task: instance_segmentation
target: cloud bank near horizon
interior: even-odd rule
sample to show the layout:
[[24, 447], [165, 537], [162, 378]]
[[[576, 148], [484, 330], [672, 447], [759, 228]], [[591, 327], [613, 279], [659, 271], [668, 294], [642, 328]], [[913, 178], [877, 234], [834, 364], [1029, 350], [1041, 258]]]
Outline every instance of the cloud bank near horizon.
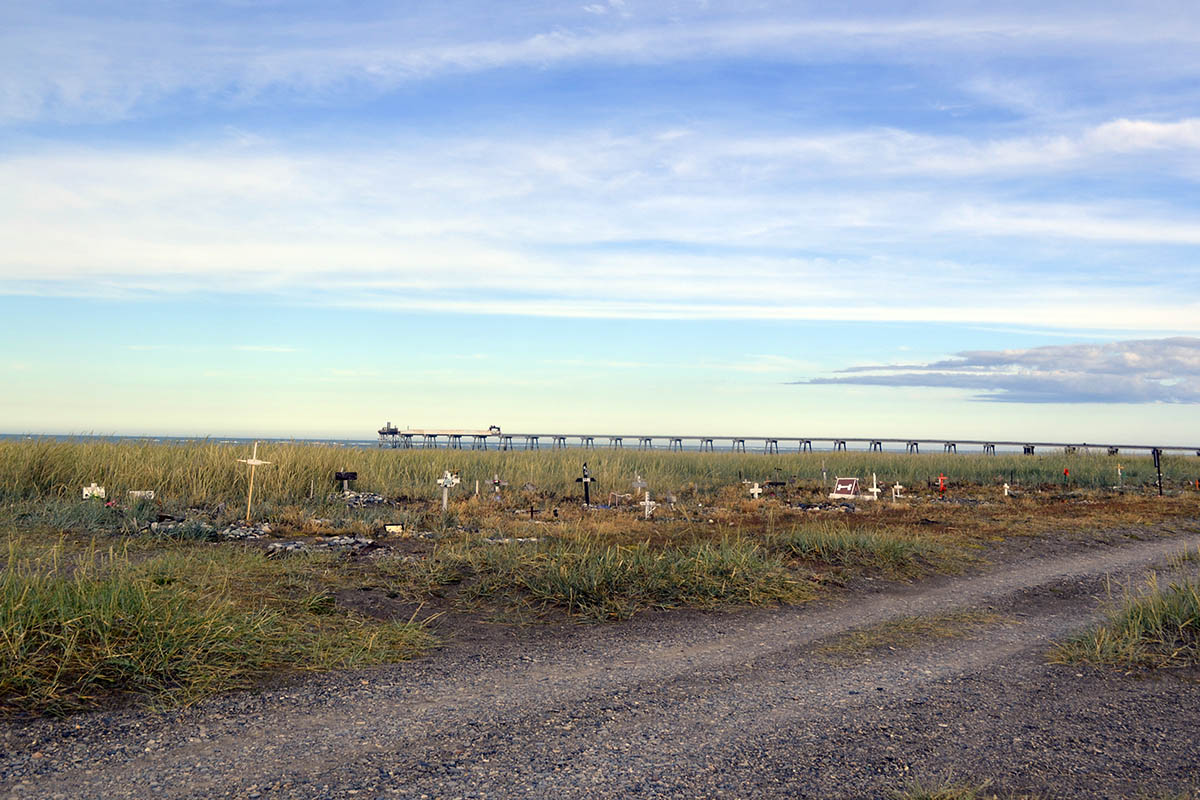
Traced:
[[1054, 345], [1018, 350], [984, 351], [963, 351], [949, 359], [923, 364], [865, 365], [842, 369], [839, 375], [794, 382], [803, 385], [849, 385], [946, 388], [973, 391], [973, 400], [1012, 403], [1144, 403], [1200, 404], [1200, 338], [1174, 337], [1162, 339], [1118, 341], [1101, 344]]

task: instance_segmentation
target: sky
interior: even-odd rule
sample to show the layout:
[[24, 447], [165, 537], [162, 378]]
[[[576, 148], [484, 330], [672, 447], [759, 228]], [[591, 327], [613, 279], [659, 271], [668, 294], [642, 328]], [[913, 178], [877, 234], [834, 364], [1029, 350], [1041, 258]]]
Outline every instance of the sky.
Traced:
[[1200, 6], [1192, 2], [581, 2], [119, 2], [0, 3], [0, 432], [371, 438], [381, 425], [628, 434], [931, 437], [1200, 445]]

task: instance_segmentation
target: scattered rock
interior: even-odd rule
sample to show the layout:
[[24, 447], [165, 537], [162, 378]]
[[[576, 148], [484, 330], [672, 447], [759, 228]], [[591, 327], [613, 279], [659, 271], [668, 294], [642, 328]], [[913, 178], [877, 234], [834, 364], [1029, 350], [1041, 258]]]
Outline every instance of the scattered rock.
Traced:
[[258, 539], [268, 536], [271, 532], [271, 525], [265, 522], [255, 523], [237, 522], [221, 530], [219, 536], [222, 540], [231, 541], [238, 541]]
[[266, 548], [268, 557], [273, 557], [300, 553], [323, 552], [359, 552], [376, 547], [374, 539], [357, 536], [333, 536], [312, 541], [297, 540], [282, 542], [271, 542]]
[[331, 502], [339, 500], [345, 502], [348, 508], [362, 508], [375, 506], [394, 505], [380, 494], [371, 492], [359, 492], [351, 490], [347, 490], [339, 493], [333, 493], [330, 497]]

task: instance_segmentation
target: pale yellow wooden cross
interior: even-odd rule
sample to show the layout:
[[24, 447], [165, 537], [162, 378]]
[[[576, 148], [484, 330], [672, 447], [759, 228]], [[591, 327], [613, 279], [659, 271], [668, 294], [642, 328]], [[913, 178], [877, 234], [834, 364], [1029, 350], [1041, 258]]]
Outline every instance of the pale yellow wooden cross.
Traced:
[[239, 462], [248, 464], [250, 469], [248, 499], [246, 517], [246, 523], [250, 522], [251, 505], [252, 501], [254, 482], [255, 468], [260, 465], [269, 465], [271, 462], [264, 461], [257, 458], [257, 440], [254, 444], [252, 456], [248, 459], [237, 459]]

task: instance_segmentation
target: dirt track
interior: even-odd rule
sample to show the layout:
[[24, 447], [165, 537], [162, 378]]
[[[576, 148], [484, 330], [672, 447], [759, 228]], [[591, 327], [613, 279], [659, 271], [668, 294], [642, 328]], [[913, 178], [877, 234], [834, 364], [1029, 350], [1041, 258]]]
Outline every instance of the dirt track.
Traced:
[[[459, 641], [415, 663], [314, 678], [279, 690], [220, 698], [183, 713], [156, 715], [130, 711], [8, 725], [0, 738], [0, 795], [24, 798], [207, 797], [844, 797], [882, 797], [914, 775], [955, 774], [994, 780], [996, 788], [1043, 791], [1054, 797], [1128, 797], [1200, 786], [1200, 684], [1194, 676], [1132, 677], [1109, 671], [1046, 665], [1044, 655], [1050, 640], [1089, 624], [1104, 596], [1106, 575], [1135, 575], [1171, 553], [1200, 546], [1200, 536], [1192, 534], [1017, 561], [975, 575], [897, 587], [821, 606], [714, 614], [658, 614], [619, 625], [517, 630], [479, 642]], [[961, 609], [993, 609], [1005, 619], [969, 637], [834, 662], [813, 647], [842, 632], [902, 615], [933, 615]]]

